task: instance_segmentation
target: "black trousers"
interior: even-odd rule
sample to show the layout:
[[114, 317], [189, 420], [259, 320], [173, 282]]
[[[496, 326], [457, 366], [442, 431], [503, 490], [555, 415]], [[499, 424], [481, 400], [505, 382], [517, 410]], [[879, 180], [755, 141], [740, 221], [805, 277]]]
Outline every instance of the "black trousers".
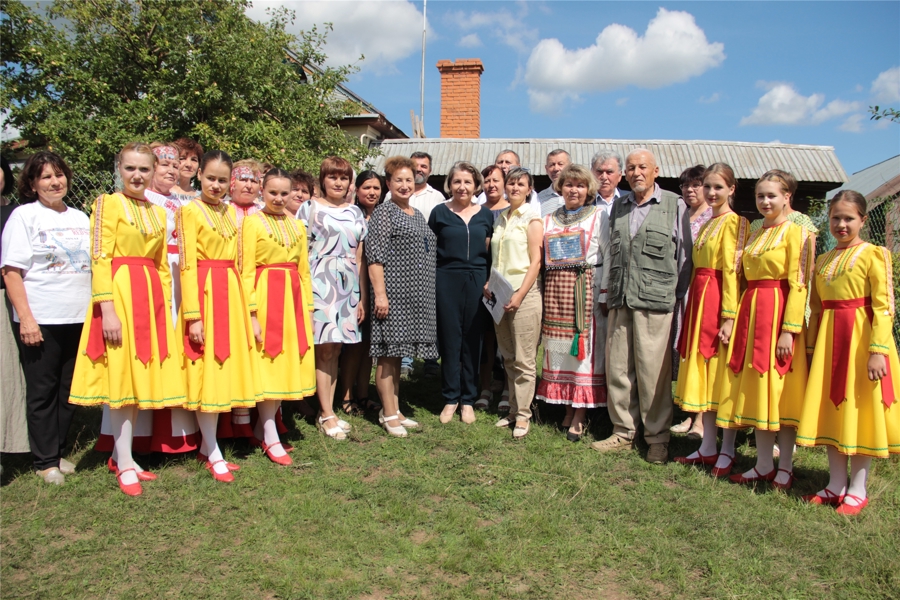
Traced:
[[481, 348], [486, 310], [481, 301], [484, 282], [483, 277], [469, 271], [444, 271], [438, 268], [436, 280], [436, 297], [438, 348], [441, 358], [442, 394], [446, 404], [474, 404], [478, 397], [478, 378]]
[[39, 346], [25, 346], [20, 340], [18, 323], [15, 329], [26, 386], [26, 410], [29, 438], [35, 469], [40, 470], [58, 466], [65, 447], [68, 433], [76, 407], [68, 402], [78, 347], [83, 325], [79, 324], [40, 325], [43, 341]]

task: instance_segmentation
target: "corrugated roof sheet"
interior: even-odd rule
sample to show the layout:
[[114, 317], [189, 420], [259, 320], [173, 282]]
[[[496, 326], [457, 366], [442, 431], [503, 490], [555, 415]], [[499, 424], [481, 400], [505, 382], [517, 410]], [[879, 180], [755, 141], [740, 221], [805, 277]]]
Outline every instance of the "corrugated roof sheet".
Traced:
[[850, 176], [846, 184], [834, 190], [828, 192], [826, 198], [830, 199], [840, 191], [844, 189], [850, 189], [858, 192], [869, 198], [870, 194], [886, 183], [900, 176], [900, 155], [899, 155], [857, 172]]
[[575, 163], [589, 165], [594, 154], [602, 149], [613, 149], [624, 157], [631, 151], [638, 148], [648, 148], [657, 158], [661, 177], [677, 178], [685, 168], [699, 164], [709, 165], [714, 162], [725, 162], [731, 166], [739, 179], [756, 179], [769, 169], [777, 168], [789, 171], [800, 181], [843, 183], [847, 181], [847, 176], [832, 147], [823, 146], [717, 141], [577, 139], [466, 139], [432, 138], [426, 139], [387, 140], [380, 145], [383, 155], [375, 160], [375, 168], [380, 170], [386, 157], [397, 155], [409, 155], [416, 151], [428, 152], [433, 158], [432, 175], [446, 175], [452, 165], [459, 160], [470, 161], [479, 168], [492, 164], [500, 150], [511, 149], [518, 153], [523, 165], [538, 174], [543, 174], [547, 153], [558, 148], [568, 151]]

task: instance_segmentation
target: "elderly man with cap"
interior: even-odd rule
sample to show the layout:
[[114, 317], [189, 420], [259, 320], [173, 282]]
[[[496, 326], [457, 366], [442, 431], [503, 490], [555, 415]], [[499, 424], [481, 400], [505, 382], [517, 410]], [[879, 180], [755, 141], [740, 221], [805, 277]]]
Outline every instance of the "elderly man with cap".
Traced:
[[568, 151], [560, 149], [555, 149], [548, 154], [545, 166], [545, 170], [551, 181], [550, 186], [542, 191], [538, 195], [538, 199], [540, 203], [540, 213], [542, 217], [551, 214], [564, 204], [561, 195], [554, 190], [554, 183], [558, 178], [563, 169], [572, 162]]
[[647, 461], [656, 465], [668, 461], [669, 430], [673, 414], [671, 383], [671, 325], [676, 299], [684, 297], [690, 281], [692, 240], [687, 212], [676, 194], [661, 190], [656, 181], [659, 171], [654, 155], [647, 149], [636, 149], [625, 160], [625, 176], [632, 190], [614, 201], [610, 214], [609, 242], [605, 252], [602, 288], [608, 291], [606, 303], [609, 311], [607, 359], [608, 408], [614, 428], [610, 438], [592, 444], [592, 448], [601, 452], [634, 447], [638, 426], [643, 426], [644, 439], [649, 445]]

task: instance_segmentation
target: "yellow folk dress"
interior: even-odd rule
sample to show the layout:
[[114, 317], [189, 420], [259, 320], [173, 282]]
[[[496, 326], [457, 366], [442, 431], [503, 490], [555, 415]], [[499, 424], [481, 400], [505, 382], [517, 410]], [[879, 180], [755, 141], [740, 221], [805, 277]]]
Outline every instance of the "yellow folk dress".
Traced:
[[[184, 409], [224, 413], [236, 408], [250, 408], [262, 399], [258, 362], [253, 349], [254, 341], [248, 308], [244, 300], [241, 278], [237, 269], [239, 243], [234, 208], [222, 203], [212, 205], [198, 198], [179, 209], [176, 220], [181, 272], [182, 298], [179, 316], [183, 341], [187, 388]], [[204, 326], [204, 346], [191, 342], [188, 335], [188, 323], [201, 318]]]
[[[809, 329], [808, 353], [814, 350], [797, 441], [802, 446], [829, 445], [844, 454], [883, 457], [900, 451], [900, 362], [892, 334], [892, 320], [895, 312], [890, 254], [885, 248], [865, 243], [842, 249], [835, 249], [819, 257], [810, 302], [812, 314]], [[889, 374], [879, 382], [869, 381], [867, 367], [870, 353], [883, 354], [887, 360]]]
[[[171, 320], [171, 274], [167, 260], [165, 214], [164, 210], [143, 199], [139, 201], [117, 193], [99, 197], [92, 206], [91, 225], [92, 305], [88, 311], [79, 347], [70, 395], [70, 403], [78, 405], [108, 405], [112, 410], [135, 405], [142, 409], [156, 409], [181, 406], [185, 399], [185, 386], [181, 363], [181, 346], [175, 336]], [[117, 347], [107, 344], [103, 338], [100, 303], [111, 300], [122, 325], [122, 345]]]
[[256, 312], [263, 339], [256, 347], [264, 400], [300, 400], [315, 393], [316, 388], [312, 322], [313, 299], [308, 254], [307, 232], [303, 223], [288, 215], [271, 215], [264, 212], [258, 212], [243, 219], [241, 227], [241, 272], [250, 312]]
[[727, 352], [717, 339], [722, 320], [736, 319], [741, 287], [741, 255], [749, 234], [750, 223], [744, 218], [732, 212], [712, 218], [701, 227], [693, 246], [693, 274], [678, 347], [680, 365], [674, 401], [688, 412], [716, 411], [720, 400], [713, 394], [719, 365]]
[[[764, 430], [778, 431], [783, 426], [796, 427], [799, 422], [807, 378], [804, 326], [808, 282], [814, 259], [813, 238], [809, 231], [789, 220], [779, 225], [761, 228], [752, 234], [742, 253], [742, 271], [748, 287], [742, 296], [728, 349], [726, 360], [720, 362], [714, 392], [719, 399], [716, 424], [720, 427], [739, 428], [751, 426]], [[778, 338], [783, 331], [795, 334], [793, 355], [788, 361], [780, 361], [775, 354]]]

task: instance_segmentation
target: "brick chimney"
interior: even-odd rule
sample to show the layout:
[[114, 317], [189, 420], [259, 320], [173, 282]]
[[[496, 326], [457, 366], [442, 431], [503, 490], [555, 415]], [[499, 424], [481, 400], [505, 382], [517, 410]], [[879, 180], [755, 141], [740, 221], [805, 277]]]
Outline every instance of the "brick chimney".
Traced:
[[441, 114], [440, 137], [445, 138], [480, 138], [480, 77], [484, 69], [481, 59], [457, 59], [455, 63], [449, 60], [442, 60], [437, 63], [437, 67], [441, 74]]

